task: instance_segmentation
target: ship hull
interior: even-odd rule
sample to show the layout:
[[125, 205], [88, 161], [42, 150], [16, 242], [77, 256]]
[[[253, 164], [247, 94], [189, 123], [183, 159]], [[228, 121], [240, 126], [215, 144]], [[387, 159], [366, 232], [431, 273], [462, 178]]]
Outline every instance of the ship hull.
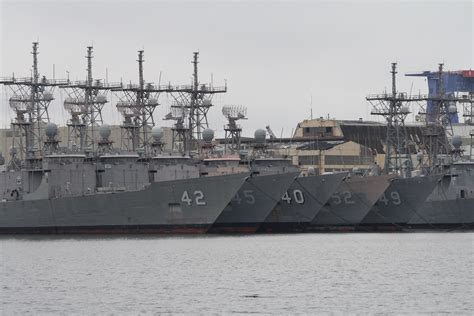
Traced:
[[389, 186], [371, 209], [367, 215], [362, 221], [358, 228], [364, 231], [386, 231], [403, 230], [407, 225], [411, 218], [417, 213], [417, 209], [421, 206], [431, 193], [438, 183], [440, 176], [429, 176], [427, 177], [403, 178], [392, 179]]
[[235, 196], [216, 221], [209, 231], [209, 233], [255, 233], [271, 211], [281, 198], [297, 176], [297, 172], [269, 175], [261, 175], [249, 178]]
[[312, 231], [354, 231], [382, 194], [389, 186], [391, 177], [383, 175], [370, 177], [354, 178], [343, 181], [339, 187], [326, 204], [317, 215], [310, 225], [308, 229]]
[[152, 183], [149, 187], [139, 191], [132, 191], [116, 193], [99, 193], [85, 196], [8, 202], [0, 203], [0, 233], [49, 233], [53, 234], [80, 233], [90, 234], [113, 233], [200, 233], [206, 232], [245, 181], [249, 174], [231, 175]]
[[453, 199], [449, 200], [427, 201], [417, 210], [417, 212], [409, 222], [409, 227], [415, 229], [450, 229], [448, 230], [457, 229], [463, 230], [466, 229], [474, 229], [474, 199]]
[[299, 232], [304, 232], [331, 196], [341, 184], [344, 178], [348, 174], [344, 173], [332, 174], [318, 176], [298, 177], [286, 192], [283, 197], [273, 209], [259, 229], [259, 232], [276, 233]]

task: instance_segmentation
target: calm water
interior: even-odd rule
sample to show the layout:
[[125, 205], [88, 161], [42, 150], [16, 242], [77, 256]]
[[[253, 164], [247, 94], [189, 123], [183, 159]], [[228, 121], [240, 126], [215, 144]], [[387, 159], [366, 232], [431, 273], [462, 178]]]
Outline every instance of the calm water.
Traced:
[[201, 314], [256, 313], [277, 314], [346, 312], [351, 313], [374, 313], [391, 311], [396, 313], [447, 312], [458, 314], [470, 314], [474, 312], [473, 285], [474, 233], [413, 233], [409, 234], [318, 234], [212, 237], [49, 238], [0, 238], [1, 314], [111, 314], [164, 313]]

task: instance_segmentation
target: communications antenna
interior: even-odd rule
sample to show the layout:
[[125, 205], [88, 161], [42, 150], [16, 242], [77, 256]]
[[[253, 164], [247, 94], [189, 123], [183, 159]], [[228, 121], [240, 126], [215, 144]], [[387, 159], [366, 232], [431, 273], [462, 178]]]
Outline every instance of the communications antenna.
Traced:
[[92, 74], [93, 47], [88, 45], [86, 58], [87, 60], [87, 77], [85, 81], [77, 81], [61, 87], [67, 92], [67, 97], [64, 101], [64, 107], [71, 116], [67, 123], [68, 131], [68, 146], [79, 151], [90, 152], [95, 152], [96, 148], [95, 146], [97, 135], [96, 135], [99, 128], [103, 123], [102, 111], [105, 104], [108, 102], [107, 97], [108, 92], [113, 88], [120, 88], [122, 84], [105, 84], [100, 80], [94, 80]]
[[[44, 76], [41, 77], [38, 68], [38, 53], [39, 42], [33, 42], [32, 51], [33, 61], [31, 77], [27, 78], [15, 78], [15, 76], [0, 79], [0, 83], [10, 88], [12, 95], [9, 100], [10, 107], [15, 112], [16, 116], [12, 124], [13, 143], [11, 152], [16, 156], [11, 161], [25, 160], [28, 167], [40, 167], [39, 162], [43, 155], [43, 147], [44, 129], [46, 125], [50, 120], [48, 109], [50, 104], [54, 99], [54, 91], [55, 87], [68, 84], [68, 80], [60, 80], [48, 79]], [[12, 168], [17, 169], [21, 167], [15, 164]]]
[[240, 149], [240, 145], [242, 129], [240, 125], [236, 124], [238, 120], [247, 120], [247, 109], [245, 106], [233, 105], [225, 105], [222, 109], [222, 113], [226, 118], [228, 122], [224, 127], [225, 133], [225, 153], [228, 149], [232, 153], [238, 152]]
[[202, 140], [202, 131], [208, 127], [207, 113], [212, 106], [212, 98], [214, 94], [227, 92], [227, 84], [223, 87], [214, 87], [213, 84], [203, 84], [199, 82], [198, 75], [198, 52], [193, 52], [193, 80], [191, 85], [187, 86], [180, 86], [172, 95], [176, 103], [174, 106], [183, 107], [189, 110], [187, 126], [188, 131], [188, 135], [186, 138], [187, 145], [186, 146], [187, 150], [197, 149], [200, 150], [199, 142]]

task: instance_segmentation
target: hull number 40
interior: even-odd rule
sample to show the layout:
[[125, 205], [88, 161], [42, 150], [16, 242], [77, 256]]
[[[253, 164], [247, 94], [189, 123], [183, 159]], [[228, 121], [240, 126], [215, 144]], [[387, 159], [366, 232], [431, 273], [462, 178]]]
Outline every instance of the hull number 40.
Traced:
[[288, 203], [289, 205], [293, 201], [298, 204], [304, 204], [305, 201], [304, 196], [302, 191], [298, 189], [296, 189], [292, 191], [294, 192], [285, 192], [284, 196], [282, 197], [282, 201], [284, 201]]

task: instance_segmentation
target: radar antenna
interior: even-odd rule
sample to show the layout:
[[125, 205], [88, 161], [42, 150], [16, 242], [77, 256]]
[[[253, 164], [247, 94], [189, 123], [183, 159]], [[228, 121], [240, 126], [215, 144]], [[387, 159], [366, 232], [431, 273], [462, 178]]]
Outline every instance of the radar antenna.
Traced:
[[225, 133], [225, 153], [229, 149], [231, 153], [239, 152], [240, 148], [241, 134], [242, 130], [241, 126], [237, 124], [238, 120], [247, 120], [247, 109], [245, 106], [233, 105], [225, 105], [222, 109], [222, 113], [226, 118], [228, 122], [224, 127]]
[[189, 109], [179, 105], [175, 104], [170, 107], [170, 111], [164, 118], [164, 120], [170, 120], [174, 121], [172, 129], [172, 151], [182, 152], [182, 153], [186, 152], [186, 137], [188, 134], [188, 130], [185, 126], [185, 120], [189, 113]]

